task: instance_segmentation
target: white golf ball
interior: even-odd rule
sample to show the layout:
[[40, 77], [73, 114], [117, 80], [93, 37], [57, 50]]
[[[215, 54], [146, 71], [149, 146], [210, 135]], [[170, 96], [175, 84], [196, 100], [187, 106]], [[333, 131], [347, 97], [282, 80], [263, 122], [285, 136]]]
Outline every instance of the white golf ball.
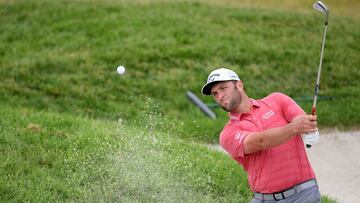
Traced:
[[125, 67], [123, 66], [118, 66], [117, 69], [117, 73], [121, 75], [125, 73]]

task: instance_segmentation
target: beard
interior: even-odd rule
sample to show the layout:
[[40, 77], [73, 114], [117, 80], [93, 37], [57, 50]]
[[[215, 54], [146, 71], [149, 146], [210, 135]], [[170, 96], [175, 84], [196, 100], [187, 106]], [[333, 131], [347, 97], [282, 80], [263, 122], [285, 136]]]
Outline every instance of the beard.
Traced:
[[221, 105], [221, 108], [226, 111], [229, 112], [233, 112], [240, 104], [242, 99], [241, 96], [240, 92], [235, 88], [232, 93], [231, 96], [230, 100], [226, 106]]

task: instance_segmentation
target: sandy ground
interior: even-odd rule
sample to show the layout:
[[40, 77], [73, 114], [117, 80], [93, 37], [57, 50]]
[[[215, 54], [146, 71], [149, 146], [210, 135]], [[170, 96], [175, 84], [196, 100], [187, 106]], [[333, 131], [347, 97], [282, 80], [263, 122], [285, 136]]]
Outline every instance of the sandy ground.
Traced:
[[329, 132], [320, 132], [320, 141], [311, 148], [307, 150], [308, 156], [316, 174], [319, 185], [320, 191], [322, 195], [327, 195], [335, 199], [340, 203], [354, 203], [360, 201], [360, 145], [360, 131], [340, 132], [336, 130]]
[[[336, 200], [340, 203], [354, 203], [360, 201], [360, 131], [355, 131], [341, 132], [337, 130], [328, 130], [324, 131], [320, 131], [320, 141], [307, 150], [307, 153], [317, 177], [321, 194], [326, 195]], [[220, 146], [211, 146], [212, 149], [222, 150]]]

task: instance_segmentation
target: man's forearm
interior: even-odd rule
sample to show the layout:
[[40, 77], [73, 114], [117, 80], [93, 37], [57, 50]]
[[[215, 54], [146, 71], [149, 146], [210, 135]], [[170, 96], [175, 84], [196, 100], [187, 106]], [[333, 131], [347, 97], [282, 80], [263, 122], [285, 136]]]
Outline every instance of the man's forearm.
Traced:
[[293, 137], [293, 136], [298, 134], [311, 132], [316, 130], [317, 127], [316, 116], [310, 115], [299, 115], [286, 125], [282, 127], [274, 128], [270, 129], [260, 132], [255, 132], [250, 134], [245, 138], [244, 143], [244, 153], [247, 154], [253, 153], [262, 150], [274, 147], [279, 145], [287, 141]]
[[286, 126], [269, 129], [261, 132], [252, 133], [247, 136], [244, 142], [245, 142], [244, 146], [245, 154], [249, 154], [252, 153], [277, 146], [287, 141], [293, 137], [295, 134], [296, 136], [296, 131], [292, 128], [291, 124], [287, 124]]

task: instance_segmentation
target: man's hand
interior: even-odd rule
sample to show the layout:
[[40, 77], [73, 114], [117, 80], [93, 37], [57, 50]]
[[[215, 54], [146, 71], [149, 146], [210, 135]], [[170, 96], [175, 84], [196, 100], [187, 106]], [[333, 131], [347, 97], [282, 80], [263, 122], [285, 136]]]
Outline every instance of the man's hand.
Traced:
[[289, 126], [294, 133], [295, 134], [303, 134], [307, 133], [314, 132], [317, 130], [317, 116], [315, 115], [299, 115], [290, 122]]

